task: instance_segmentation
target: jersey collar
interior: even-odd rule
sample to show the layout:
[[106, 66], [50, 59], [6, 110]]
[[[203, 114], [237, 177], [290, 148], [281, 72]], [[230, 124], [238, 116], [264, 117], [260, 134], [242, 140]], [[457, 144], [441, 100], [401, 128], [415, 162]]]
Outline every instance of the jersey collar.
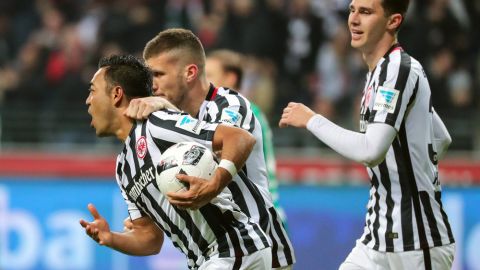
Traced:
[[403, 49], [399, 43], [395, 43], [395, 45], [394, 43], [386, 53], [383, 58], [387, 58], [389, 54], [390, 54], [397, 50], [403, 51]]
[[211, 82], [210, 85], [209, 91], [206, 97], [205, 98], [206, 101], [210, 101], [214, 100], [216, 96], [218, 91], [218, 87], [215, 87]]

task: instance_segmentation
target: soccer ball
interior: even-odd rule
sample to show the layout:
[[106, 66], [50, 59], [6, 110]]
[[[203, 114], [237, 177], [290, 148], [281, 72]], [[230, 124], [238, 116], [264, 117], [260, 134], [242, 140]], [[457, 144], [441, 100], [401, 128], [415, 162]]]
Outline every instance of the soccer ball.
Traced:
[[211, 151], [206, 147], [198, 143], [192, 142], [181, 142], [170, 147], [161, 154], [160, 161], [156, 167], [156, 182], [160, 191], [165, 195], [169, 192], [179, 192], [188, 190], [189, 187], [175, 177], [178, 174], [184, 174], [209, 180], [214, 173], [217, 166], [217, 164]]

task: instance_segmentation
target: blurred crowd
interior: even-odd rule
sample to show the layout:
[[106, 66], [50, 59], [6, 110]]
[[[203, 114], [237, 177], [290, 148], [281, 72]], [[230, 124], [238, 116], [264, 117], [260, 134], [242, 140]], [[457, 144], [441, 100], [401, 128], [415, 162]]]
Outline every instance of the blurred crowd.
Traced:
[[[87, 95], [88, 84], [100, 57], [116, 53], [128, 53], [140, 56], [146, 42], [163, 29], [174, 27], [188, 28], [198, 35], [207, 51], [220, 48], [232, 49], [245, 55], [245, 73], [242, 90], [263, 109], [275, 127], [283, 107], [290, 101], [302, 102], [347, 128], [357, 128], [358, 100], [362, 92], [366, 69], [361, 58], [350, 46], [350, 36], [346, 23], [350, 1], [346, 0], [18, 0], [12, 1], [0, 0], [0, 106], [1, 142], [6, 143], [95, 143], [94, 133], [89, 127], [90, 120], [84, 102]], [[399, 37], [403, 48], [422, 63], [429, 78], [433, 94], [432, 102], [453, 133], [456, 149], [473, 150], [480, 99], [480, 1], [460, 0], [411, 0], [411, 6]], [[304, 146], [305, 140], [301, 137], [288, 135], [289, 131], [275, 130], [277, 146]]]

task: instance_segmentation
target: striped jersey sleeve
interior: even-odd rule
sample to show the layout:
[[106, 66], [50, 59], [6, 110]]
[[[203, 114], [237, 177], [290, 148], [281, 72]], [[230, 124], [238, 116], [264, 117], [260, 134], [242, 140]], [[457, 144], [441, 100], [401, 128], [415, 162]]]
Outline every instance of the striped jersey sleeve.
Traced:
[[255, 121], [253, 113], [251, 109], [250, 102], [236, 91], [226, 88], [218, 88], [218, 92], [213, 102], [209, 103], [207, 108], [208, 118], [203, 120], [210, 121], [236, 126], [246, 130], [252, 133], [255, 127]]

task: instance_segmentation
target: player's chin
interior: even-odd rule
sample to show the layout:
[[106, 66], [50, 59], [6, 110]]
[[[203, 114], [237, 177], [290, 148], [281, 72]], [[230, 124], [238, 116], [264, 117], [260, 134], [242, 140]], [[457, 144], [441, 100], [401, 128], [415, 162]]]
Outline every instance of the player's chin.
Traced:
[[96, 136], [99, 137], [106, 137], [110, 135], [110, 134], [100, 129], [94, 127], [96, 132]]
[[351, 42], [351, 46], [356, 49], [362, 48], [361, 47], [362, 45], [360, 41], [358, 40], [356, 40], [352, 39]]

